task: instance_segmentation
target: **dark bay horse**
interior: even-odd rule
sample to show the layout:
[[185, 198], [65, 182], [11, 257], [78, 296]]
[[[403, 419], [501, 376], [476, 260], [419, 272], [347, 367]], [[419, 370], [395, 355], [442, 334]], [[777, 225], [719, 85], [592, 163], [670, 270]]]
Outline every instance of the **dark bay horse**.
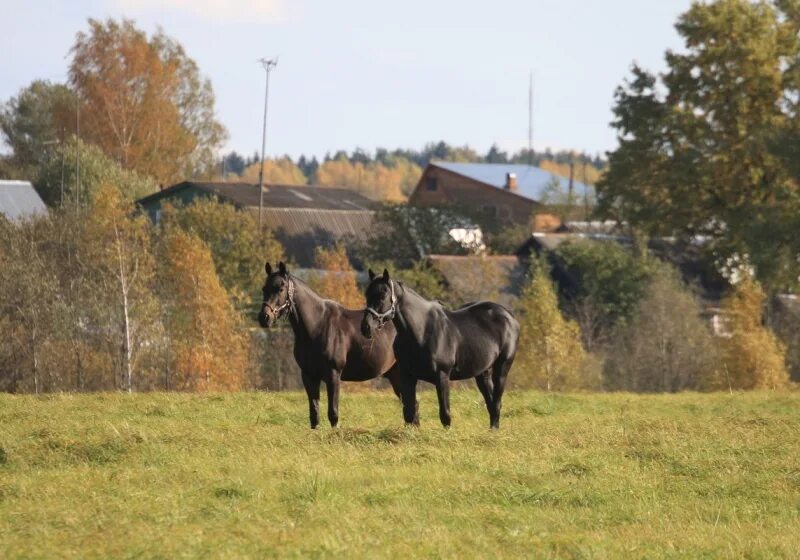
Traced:
[[416, 387], [418, 378], [434, 384], [437, 390], [440, 420], [446, 428], [452, 422], [449, 407], [449, 381], [475, 378], [478, 387], [484, 398], [489, 415], [491, 428], [499, 428], [502, 397], [508, 373], [516, 354], [520, 330], [519, 324], [510, 311], [501, 305], [490, 302], [475, 302], [453, 311], [446, 309], [438, 302], [427, 300], [402, 283], [391, 279], [386, 269], [379, 278], [370, 270], [370, 282], [366, 290], [367, 307], [364, 311], [361, 328], [365, 338], [377, 337], [393, 324], [397, 332], [394, 344], [394, 349], [401, 375], [401, 388], [404, 418], [407, 424], [419, 424], [415, 407], [405, 403], [416, 403]]
[[396, 394], [400, 397], [399, 373], [397, 369], [392, 345], [395, 337], [395, 328], [385, 329], [370, 341], [360, 333], [359, 324], [363, 312], [359, 310], [350, 310], [333, 301], [322, 298], [303, 282], [288, 272], [282, 261], [275, 273], [266, 262], [267, 277], [263, 289], [263, 301], [258, 320], [263, 328], [270, 328], [278, 318], [287, 315], [294, 333], [294, 357], [302, 373], [302, 380], [309, 399], [309, 412], [311, 428], [316, 428], [319, 424], [320, 385], [324, 381], [327, 389], [329, 422], [335, 427], [339, 419], [338, 410], [341, 381], [365, 381], [384, 375], [388, 378]]

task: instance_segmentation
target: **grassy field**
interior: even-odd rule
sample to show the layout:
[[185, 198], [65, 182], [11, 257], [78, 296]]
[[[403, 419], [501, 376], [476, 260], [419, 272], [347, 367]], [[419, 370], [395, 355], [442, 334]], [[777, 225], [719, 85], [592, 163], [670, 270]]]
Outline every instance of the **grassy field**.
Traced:
[[476, 390], [456, 390], [453, 395], [454, 426], [449, 432], [439, 426], [433, 392], [421, 394], [422, 427], [418, 430], [401, 428], [399, 405], [389, 393], [344, 394], [341, 428], [307, 429], [305, 395], [251, 393], [216, 395], [148, 394], [63, 395], [42, 397], [0, 396], [0, 558], [255, 557], [349, 557], [353, 556], [639, 558], [680, 557], [800, 557], [800, 394], [565, 395], [513, 392], [506, 397], [502, 430], [490, 433], [483, 404]]

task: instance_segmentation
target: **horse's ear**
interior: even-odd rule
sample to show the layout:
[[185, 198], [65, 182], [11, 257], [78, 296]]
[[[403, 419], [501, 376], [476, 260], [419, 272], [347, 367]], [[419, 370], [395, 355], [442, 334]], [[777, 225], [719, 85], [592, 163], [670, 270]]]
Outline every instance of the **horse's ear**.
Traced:
[[370, 267], [368, 270], [368, 273], [370, 281], [375, 280], [373, 279], [377, 276], [376, 275], [372, 270]]
[[265, 269], [266, 273], [268, 276], [272, 274], [272, 269], [271, 265], [268, 260], [265, 265]]
[[388, 281], [389, 281], [390, 276], [389, 275], [388, 269], [384, 268], [383, 275], [383, 280]]
[[287, 273], [287, 269], [283, 261], [279, 262], [279, 272], [280, 274], [285, 276]]

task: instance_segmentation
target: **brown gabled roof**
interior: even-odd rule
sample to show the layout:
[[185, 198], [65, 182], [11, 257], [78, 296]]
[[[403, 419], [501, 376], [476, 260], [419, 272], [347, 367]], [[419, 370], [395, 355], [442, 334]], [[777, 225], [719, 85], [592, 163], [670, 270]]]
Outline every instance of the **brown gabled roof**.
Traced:
[[[264, 186], [264, 208], [297, 208], [339, 210], [374, 210], [375, 203], [352, 190], [338, 187], [270, 184]], [[181, 190], [192, 188], [201, 190], [242, 208], [259, 206], [259, 196], [258, 185], [238, 182], [214, 182], [184, 181], [139, 200], [140, 205], [162, 198], [166, 198]]]

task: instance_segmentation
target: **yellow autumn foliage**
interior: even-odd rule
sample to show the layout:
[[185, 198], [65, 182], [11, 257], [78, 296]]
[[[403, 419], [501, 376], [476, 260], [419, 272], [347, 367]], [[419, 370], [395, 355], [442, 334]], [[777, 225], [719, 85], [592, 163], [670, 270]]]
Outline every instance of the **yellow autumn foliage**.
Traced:
[[[268, 184], [305, 185], [308, 182], [306, 177], [297, 165], [288, 157], [273, 159], [267, 159], [264, 163], [264, 182]], [[246, 167], [240, 180], [254, 184], [258, 183], [260, 167], [260, 162], [256, 162]]]
[[[583, 163], [577, 162], [574, 165], [574, 173], [573, 177], [576, 182], [592, 185], [596, 184], [602, 176], [603, 172], [592, 165], [588, 164], [584, 167]], [[538, 167], [555, 175], [568, 179], [570, 175], [570, 165], [567, 163], [559, 163], [553, 160], [541, 160]]]
[[309, 279], [309, 285], [323, 297], [333, 300], [350, 309], [360, 309], [364, 307], [364, 297], [356, 282], [356, 278], [349, 261], [344, 245], [338, 244], [331, 249], [317, 248], [315, 258], [315, 267], [321, 271], [312, 275]]
[[240, 327], [240, 321], [216, 273], [210, 251], [198, 237], [174, 227], [165, 234], [162, 250], [165, 257], [163, 261], [162, 280], [169, 304], [165, 321], [171, 344], [170, 385], [173, 389], [198, 391], [229, 391], [242, 389], [247, 361], [247, 342]]
[[765, 294], [758, 283], [750, 279], [745, 279], [735, 286], [731, 292], [722, 302], [722, 312], [726, 322], [728, 336], [721, 338], [720, 342], [723, 358], [723, 370], [715, 384], [717, 389], [775, 389], [788, 385], [789, 377], [785, 363], [785, 348], [774, 333], [762, 323]]
[[544, 264], [534, 263], [531, 280], [523, 290], [517, 306], [517, 317], [520, 323], [521, 330], [515, 366], [509, 379], [512, 386], [520, 388], [534, 388], [548, 390], [569, 390], [593, 388], [599, 384], [599, 372], [582, 346], [579, 327], [576, 322], [566, 319], [561, 313], [553, 284]]
[[366, 165], [360, 162], [352, 163], [344, 158], [324, 162], [315, 173], [314, 183], [325, 186], [345, 187], [350, 188], [371, 199], [389, 202], [404, 202], [421, 177], [421, 168], [413, 163], [403, 159], [398, 159], [393, 165], [389, 166], [374, 162]]

